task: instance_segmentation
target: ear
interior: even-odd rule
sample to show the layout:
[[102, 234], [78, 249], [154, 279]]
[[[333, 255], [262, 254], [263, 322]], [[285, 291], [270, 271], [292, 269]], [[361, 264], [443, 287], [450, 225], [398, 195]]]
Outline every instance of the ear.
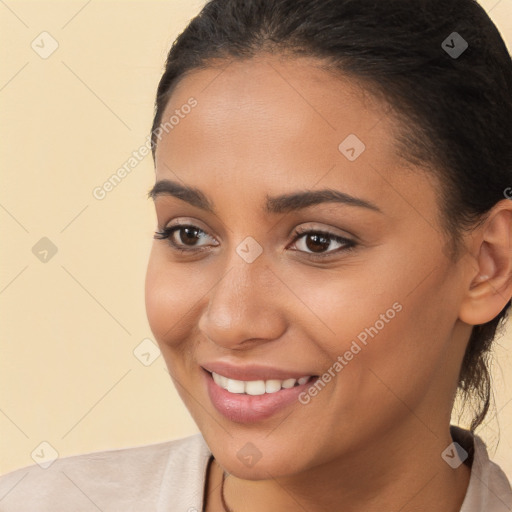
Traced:
[[512, 200], [504, 199], [497, 203], [490, 212], [484, 223], [475, 230], [472, 245], [472, 254], [474, 258], [470, 264], [470, 281], [460, 307], [459, 316], [460, 320], [471, 325], [483, 324], [495, 318], [505, 306], [512, 296]]

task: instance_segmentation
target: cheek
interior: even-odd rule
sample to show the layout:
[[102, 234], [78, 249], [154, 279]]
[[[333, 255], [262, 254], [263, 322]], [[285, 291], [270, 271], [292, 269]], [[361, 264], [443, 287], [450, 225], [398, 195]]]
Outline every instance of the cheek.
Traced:
[[157, 342], [161, 345], [176, 346], [184, 341], [193, 325], [191, 319], [198, 304], [198, 299], [203, 295], [202, 290], [200, 273], [189, 271], [185, 265], [178, 265], [168, 260], [165, 256], [165, 251], [157, 247], [152, 248], [146, 275], [145, 292], [146, 311], [149, 324]]
[[369, 272], [347, 269], [346, 271], [321, 274], [304, 272], [299, 278], [290, 276], [291, 287], [299, 299], [290, 304], [295, 313], [300, 313], [296, 321], [307, 333], [307, 338], [323, 347], [333, 359], [350, 349], [352, 341], [357, 341], [363, 347], [370, 344], [370, 340], [385, 337], [391, 326], [399, 322], [403, 307], [401, 302], [396, 298], [401, 296], [396, 289], [396, 283], [393, 279], [392, 286], [383, 281], [383, 275], [378, 282]]
[[386, 324], [385, 319], [394, 315], [386, 313], [387, 302], [382, 303], [383, 320], [379, 321], [375, 315], [367, 319], [361, 330], [355, 334], [355, 340], [362, 334], [367, 344], [358, 343], [361, 347], [360, 353], [353, 358], [360, 364], [360, 388], [356, 391], [373, 410], [385, 410], [406, 413], [408, 408], [414, 409], [428, 392], [438, 385], [438, 373], [445, 363], [445, 358], [449, 345], [450, 333], [453, 326], [448, 304], [443, 305], [440, 290], [433, 287], [409, 296], [403, 295], [400, 301], [401, 309]]
[[411, 292], [412, 273], [392, 274], [388, 272], [379, 274], [380, 280], [369, 274], [364, 280], [353, 278], [320, 281], [329, 283], [325, 286], [305, 286], [298, 293], [313, 313], [308, 314], [311, 321], [301, 320], [301, 324], [308, 333], [308, 338], [314, 340], [323, 353], [328, 354], [332, 366], [336, 361], [341, 362], [332, 371], [341, 385], [337, 391], [344, 394], [343, 404], [350, 408], [350, 401], [354, 400], [353, 406], [362, 399], [368, 404], [374, 404], [377, 408], [387, 400], [386, 395], [393, 402], [393, 392], [412, 406], [433, 382], [434, 374], [442, 363], [455, 318], [452, 317], [453, 301], [443, 288], [443, 275], [431, 276], [430, 280]]

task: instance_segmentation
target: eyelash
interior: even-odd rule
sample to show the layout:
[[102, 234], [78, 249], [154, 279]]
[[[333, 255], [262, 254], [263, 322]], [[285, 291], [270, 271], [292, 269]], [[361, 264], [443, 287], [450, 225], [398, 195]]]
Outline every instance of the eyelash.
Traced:
[[[308, 229], [310, 230], [304, 230], [296, 229], [294, 232], [295, 237], [292, 243], [296, 243], [298, 240], [306, 235], [316, 234], [317, 235], [321, 235], [331, 240], [346, 245], [344, 247], [322, 253], [311, 253], [303, 251], [298, 252], [302, 252], [312, 259], [319, 259], [331, 256], [337, 253], [345, 253], [354, 250], [358, 244], [354, 241], [334, 234], [326, 231]], [[187, 224], [179, 224], [174, 226], [168, 227], [160, 231], [156, 231], [154, 237], [156, 239], [166, 240], [173, 250], [183, 254], [201, 251], [203, 249], [184, 249], [171, 240], [171, 238], [175, 231], [178, 231], [185, 228], [191, 228], [197, 230], [201, 233], [207, 234], [205, 232], [196, 226]]]

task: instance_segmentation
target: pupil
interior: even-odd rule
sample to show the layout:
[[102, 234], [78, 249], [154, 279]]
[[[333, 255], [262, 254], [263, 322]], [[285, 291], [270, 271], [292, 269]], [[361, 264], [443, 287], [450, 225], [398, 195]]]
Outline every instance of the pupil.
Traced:
[[[197, 233], [197, 229], [193, 228], [183, 228], [182, 232], [185, 231], [186, 235], [185, 241], [181, 236], [183, 242], [189, 245], [193, 245], [193, 243], [188, 244], [187, 240], [191, 242], [194, 242], [198, 235], [193, 233]], [[191, 234], [192, 231], [193, 234]]]
[[[321, 252], [321, 250], [326, 250], [329, 246], [330, 241], [329, 241], [328, 237], [327, 237], [323, 235], [317, 235], [313, 234], [315, 235], [309, 235], [306, 239], [306, 244], [308, 248], [314, 252]], [[320, 244], [320, 251], [317, 250], [319, 249], [318, 245], [311, 245], [308, 240], [313, 240], [315, 244]]]

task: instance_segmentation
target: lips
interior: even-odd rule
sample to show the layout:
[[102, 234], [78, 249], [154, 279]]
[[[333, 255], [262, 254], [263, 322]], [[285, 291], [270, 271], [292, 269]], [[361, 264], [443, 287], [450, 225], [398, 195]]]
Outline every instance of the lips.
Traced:
[[222, 361], [214, 361], [201, 364], [202, 368], [211, 373], [213, 372], [229, 379], [240, 381], [260, 381], [275, 380], [284, 381], [289, 379], [293, 379], [297, 380], [303, 377], [310, 376], [318, 376], [309, 370], [299, 371], [295, 369], [288, 369], [255, 364], [241, 365], [234, 365], [230, 363]]
[[[302, 407], [298, 397], [319, 377], [309, 373], [266, 366], [256, 365], [237, 366], [224, 362], [217, 361], [201, 365], [206, 390], [214, 408], [228, 420], [238, 423], [251, 423], [263, 421], [290, 407]], [[286, 387], [293, 381], [295, 385]], [[287, 381], [287, 386], [282, 386]]]
[[252, 423], [266, 420], [278, 413], [290, 407], [303, 407], [299, 401], [300, 394], [306, 391], [307, 387], [314, 383], [315, 378], [313, 378], [306, 383], [301, 385], [271, 393], [266, 393], [256, 396], [243, 393], [233, 393], [221, 387], [215, 383], [211, 374], [203, 369], [204, 380], [208, 395], [214, 408], [222, 415], [229, 420], [236, 423]]

